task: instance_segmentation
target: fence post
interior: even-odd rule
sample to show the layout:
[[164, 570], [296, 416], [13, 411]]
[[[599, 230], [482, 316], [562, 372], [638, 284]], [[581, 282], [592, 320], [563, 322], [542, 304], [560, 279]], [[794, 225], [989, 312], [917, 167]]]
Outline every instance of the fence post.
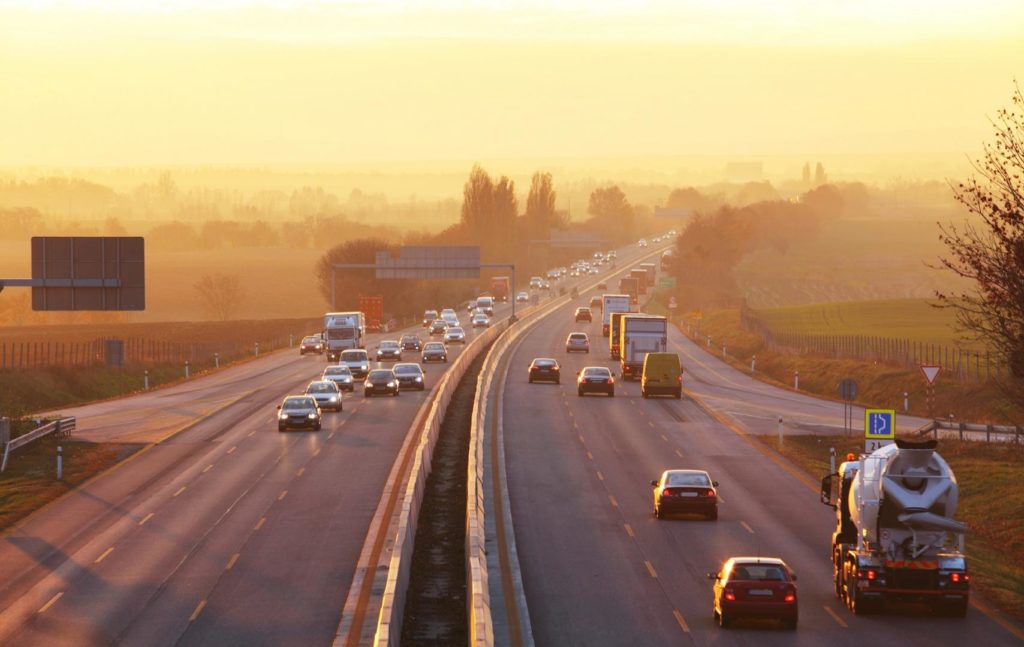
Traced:
[[259, 355], [259, 341], [255, 342], [255, 356], [258, 357]]
[[751, 359], [751, 373], [755, 372], [756, 360], [756, 355], [753, 355]]
[[795, 390], [799, 390], [799, 371], [795, 369], [794, 374], [794, 388]]
[[185, 377], [187, 380], [190, 376], [190, 365], [189, 360], [186, 359], [184, 369], [185, 367]]
[[219, 368], [219, 352], [215, 352], [214, 355], [215, 364], [215, 368]]
[[905, 391], [903, 394], [903, 403], [904, 413], [908, 412], [908, 392]]
[[149, 373], [148, 369], [144, 369], [144, 390], [149, 390]]

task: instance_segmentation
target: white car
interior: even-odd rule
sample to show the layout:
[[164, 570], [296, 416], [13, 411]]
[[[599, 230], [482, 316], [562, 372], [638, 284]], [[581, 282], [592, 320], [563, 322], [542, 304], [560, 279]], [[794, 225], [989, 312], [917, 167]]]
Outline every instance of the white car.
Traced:
[[589, 338], [587, 334], [582, 332], [573, 332], [568, 335], [566, 342], [566, 353], [577, 351], [589, 353]]
[[354, 391], [354, 379], [351, 370], [346, 366], [339, 365], [335, 366], [332, 365], [325, 368], [321, 377], [322, 380], [329, 380], [335, 382], [341, 390]]
[[524, 291], [518, 292], [515, 299], [517, 303], [524, 303], [528, 302], [529, 298], [529, 294]]
[[487, 315], [482, 313], [478, 313], [473, 316], [472, 321], [472, 325], [474, 328], [481, 327], [485, 328], [490, 326], [490, 320]]
[[331, 409], [339, 412], [343, 410], [342, 395], [338, 386], [334, 381], [328, 380], [318, 380], [310, 383], [305, 390], [305, 395], [313, 397], [321, 410]]
[[466, 344], [466, 338], [464, 330], [460, 327], [456, 326], [448, 329], [445, 333], [444, 338], [445, 343], [457, 343]]

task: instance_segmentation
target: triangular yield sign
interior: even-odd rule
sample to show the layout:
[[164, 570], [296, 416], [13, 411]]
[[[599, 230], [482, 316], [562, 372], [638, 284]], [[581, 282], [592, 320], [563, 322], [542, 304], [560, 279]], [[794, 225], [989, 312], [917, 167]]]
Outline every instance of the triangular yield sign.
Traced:
[[929, 385], [933, 385], [935, 380], [937, 376], [941, 370], [941, 366], [935, 365], [921, 365], [921, 369]]

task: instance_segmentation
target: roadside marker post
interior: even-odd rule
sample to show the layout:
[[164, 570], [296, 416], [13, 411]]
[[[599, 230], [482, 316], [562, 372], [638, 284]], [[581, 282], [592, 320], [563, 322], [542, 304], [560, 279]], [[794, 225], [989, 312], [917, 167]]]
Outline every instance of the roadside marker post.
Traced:
[[799, 371], [795, 369], [794, 374], [794, 390], [799, 390]]
[[755, 373], [756, 361], [756, 355], [753, 355], [751, 359], [751, 365], [750, 369], [751, 373]]
[[782, 416], [778, 416], [778, 435], [780, 446], [784, 441], [784, 425]]
[[187, 380], [190, 376], [190, 365], [189, 360], [185, 360], [185, 377]]
[[255, 342], [255, 357], [258, 357], [259, 355], [259, 342]]
[[149, 390], [149, 373], [148, 369], [144, 369], [144, 390]]
[[215, 364], [215, 368], [219, 368], [219, 352], [215, 352], [214, 355]]
[[57, 480], [62, 480], [62, 471], [63, 465], [62, 450], [62, 446], [57, 446], [57, 468], [56, 466], [57, 474]]
[[903, 394], [903, 404], [904, 412], [907, 413], [908, 411], [908, 407], [909, 403], [908, 398], [908, 392], [905, 391]]

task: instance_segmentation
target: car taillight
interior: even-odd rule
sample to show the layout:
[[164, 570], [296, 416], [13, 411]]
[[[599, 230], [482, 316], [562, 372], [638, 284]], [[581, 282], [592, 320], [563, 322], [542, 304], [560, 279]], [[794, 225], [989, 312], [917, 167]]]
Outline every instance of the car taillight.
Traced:
[[789, 603], [796, 603], [796, 592], [791, 590], [785, 594], [784, 598], [784, 602]]
[[608, 378], [606, 382], [608, 384], [614, 384], [614, 379], [612, 378]]
[[873, 569], [869, 569], [865, 570], [860, 570], [857, 574], [859, 579], [866, 579], [870, 581], [874, 581], [877, 576], [877, 572]]
[[723, 592], [723, 598], [728, 601], [735, 601], [736, 599], [735, 593], [730, 589], [724, 589]]
[[683, 377], [681, 373], [678, 377], [678, 381], [681, 383], [683, 379]]
[[703, 496], [714, 497], [716, 492], [712, 489], [708, 489], [703, 492]]
[[965, 573], [958, 573], [954, 572], [949, 575], [951, 583], [958, 583], [962, 582], [966, 583], [970, 581], [970, 576]]

